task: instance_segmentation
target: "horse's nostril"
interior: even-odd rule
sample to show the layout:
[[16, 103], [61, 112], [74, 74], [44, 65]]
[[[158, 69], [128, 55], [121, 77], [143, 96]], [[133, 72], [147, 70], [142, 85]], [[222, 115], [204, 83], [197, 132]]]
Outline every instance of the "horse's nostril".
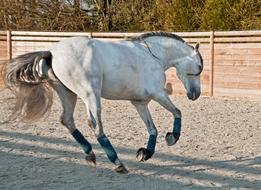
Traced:
[[193, 97], [192, 93], [187, 93], [187, 96], [191, 101]]
[[199, 93], [195, 91], [187, 93], [187, 96], [189, 99], [194, 101], [195, 100], [200, 96], [200, 93]]
[[194, 93], [192, 93], [192, 99], [195, 100], [196, 98], [196, 94]]

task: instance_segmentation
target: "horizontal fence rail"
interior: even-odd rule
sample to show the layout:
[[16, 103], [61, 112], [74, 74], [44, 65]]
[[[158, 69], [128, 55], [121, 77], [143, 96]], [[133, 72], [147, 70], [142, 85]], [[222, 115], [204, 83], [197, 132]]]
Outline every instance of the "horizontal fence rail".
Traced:
[[[254, 99], [261, 99], [261, 31], [230, 31], [228, 32], [214, 31], [208, 32], [187, 32], [175, 33], [183, 38], [188, 43], [194, 45], [198, 42], [201, 44], [199, 50], [201, 52], [204, 62], [204, 69], [201, 75], [202, 96], [227, 97], [232, 97], [236, 98], [241, 97], [246, 97]], [[114, 41], [113, 40], [125, 39], [142, 34], [143, 33], [110, 33], [88, 32], [46, 32], [12, 31], [0, 31], [0, 62], [4, 61], [28, 52], [48, 50], [52, 45], [68, 37], [85, 36], [91, 38]], [[171, 69], [166, 72], [167, 76], [167, 86], [173, 88], [173, 95], [181, 95], [185, 94], [184, 88], [180, 81], [177, 78], [175, 69]], [[3, 82], [0, 78], [0, 88], [3, 88]]]

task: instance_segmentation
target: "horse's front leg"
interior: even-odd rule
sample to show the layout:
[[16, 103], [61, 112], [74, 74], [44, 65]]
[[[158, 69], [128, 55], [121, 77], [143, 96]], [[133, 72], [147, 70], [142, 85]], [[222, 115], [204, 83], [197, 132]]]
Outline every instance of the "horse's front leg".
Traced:
[[173, 145], [178, 141], [181, 133], [181, 117], [182, 119], [181, 111], [174, 105], [165, 91], [163, 89], [163, 91], [158, 93], [153, 96], [153, 99], [156, 101], [166, 109], [172, 113], [174, 118], [173, 128], [172, 131], [167, 133], [165, 139], [167, 143], [168, 146], [172, 146]]
[[147, 128], [148, 132], [150, 136], [148, 141], [147, 148], [140, 148], [137, 152], [137, 156], [136, 156], [138, 161], [145, 161], [151, 158], [155, 151], [157, 135], [158, 135], [157, 130], [154, 124], [150, 113], [148, 107], [148, 102], [144, 102], [132, 101], [132, 103], [135, 107], [141, 118], [145, 124]]

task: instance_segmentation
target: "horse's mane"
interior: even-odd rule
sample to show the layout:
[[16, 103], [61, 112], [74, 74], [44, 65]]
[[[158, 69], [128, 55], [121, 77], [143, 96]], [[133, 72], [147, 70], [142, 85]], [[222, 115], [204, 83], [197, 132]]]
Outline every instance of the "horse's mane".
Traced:
[[166, 37], [170, 38], [175, 39], [182, 42], [183, 43], [185, 43], [185, 41], [179, 36], [175, 34], [168, 32], [157, 31], [155, 32], [150, 32], [139, 35], [140, 36], [131, 37], [130, 40], [135, 41], [141, 41], [145, 39], [145, 38], [157, 36], [162, 37]]

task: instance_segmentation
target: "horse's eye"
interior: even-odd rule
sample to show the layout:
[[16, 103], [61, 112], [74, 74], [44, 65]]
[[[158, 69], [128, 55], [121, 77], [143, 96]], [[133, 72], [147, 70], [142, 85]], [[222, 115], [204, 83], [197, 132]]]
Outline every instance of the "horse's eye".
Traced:
[[197, 74], [189, 73], [186, 74], [189, 76], [197, 76]]
[[201, 73], [203, 69], [203, 67], [204, 66], [200, 65], [198, 67], [199, 72], [194, 74], [195, 73], [187, 73], [188, 76], [199, 76]]
[[202, 70], [198, 70], [200, 71], [197, 73], [187, 73], [188, 76], [199, 76], [201, 74]]

